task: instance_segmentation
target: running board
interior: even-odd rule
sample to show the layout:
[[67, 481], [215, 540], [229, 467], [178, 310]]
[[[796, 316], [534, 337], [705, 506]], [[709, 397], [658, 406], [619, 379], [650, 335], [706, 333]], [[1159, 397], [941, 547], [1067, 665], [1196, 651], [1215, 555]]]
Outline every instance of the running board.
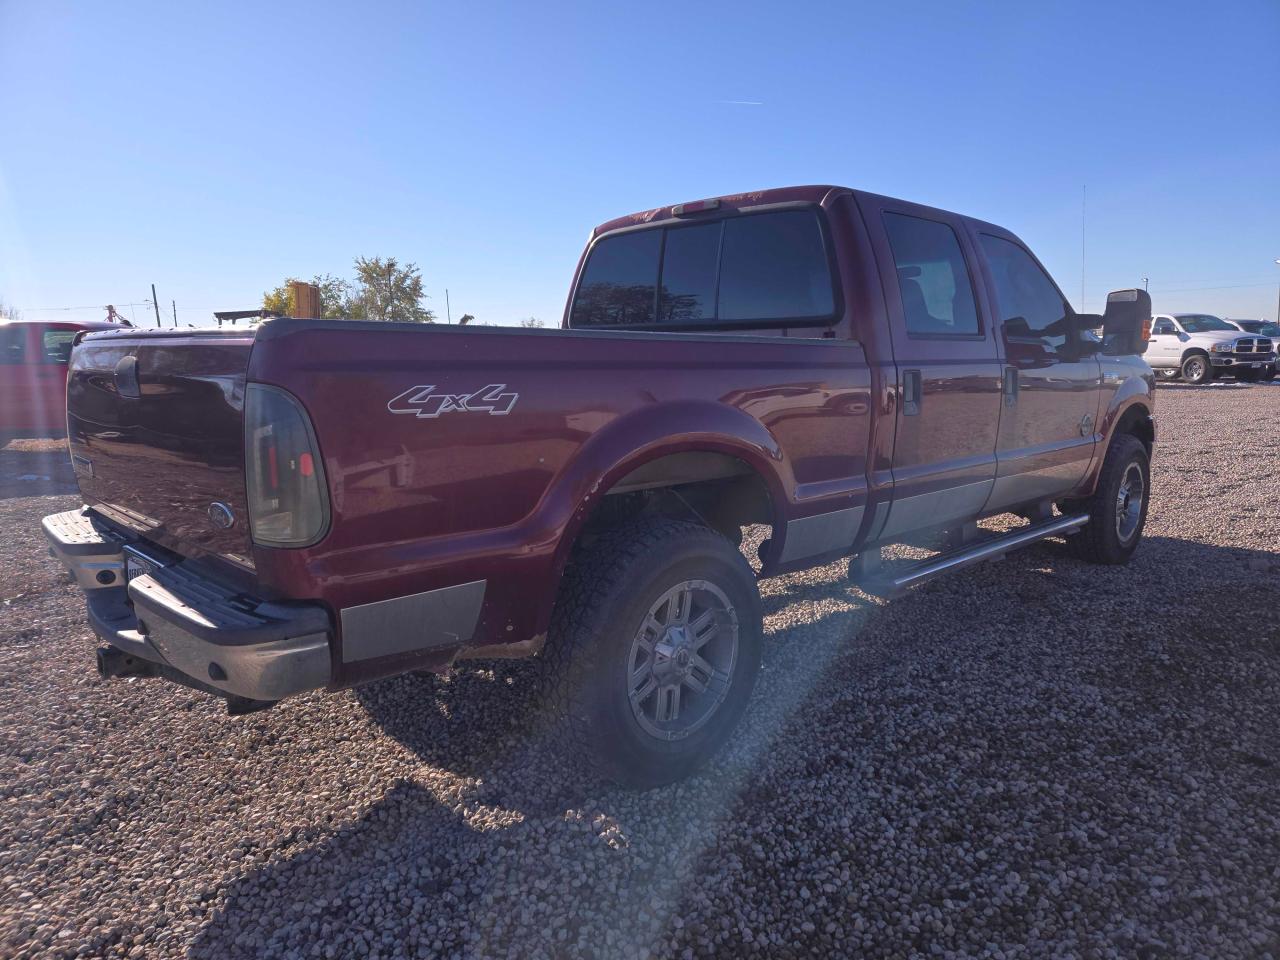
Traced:
[[1008, 533], [948, 552], [910, 566], [896, 576], [886, 574], [883, 570], [862, 580], [855, 579], [856, 585], [872, 594], [889, 597], [896, 596], [911, 587], [943, 575], [986, 560], [997, 559], [1010, 551], [1057, 535], [1073, 533], [1089, 521], [1088, 514], [1059, 517], [1013, 530]]

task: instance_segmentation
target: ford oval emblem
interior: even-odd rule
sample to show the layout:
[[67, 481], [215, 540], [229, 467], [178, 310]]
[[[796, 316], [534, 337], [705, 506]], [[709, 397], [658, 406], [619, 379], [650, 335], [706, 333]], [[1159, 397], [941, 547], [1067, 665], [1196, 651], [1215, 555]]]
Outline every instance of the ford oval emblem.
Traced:
[[208, 506], [207, 514], [212, 524], [219, 529], [229, 529], [234, 525], [235, 521], [234, 513], [228, 504], [221, 502], [213, 502]]

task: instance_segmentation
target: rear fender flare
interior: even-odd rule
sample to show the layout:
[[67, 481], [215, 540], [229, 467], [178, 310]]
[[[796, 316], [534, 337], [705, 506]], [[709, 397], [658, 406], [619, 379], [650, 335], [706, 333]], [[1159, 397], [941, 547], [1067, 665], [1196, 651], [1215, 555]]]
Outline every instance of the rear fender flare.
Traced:
[[759, 420], [729, 405], [706, 401], [692, 401], [642, 407], [609, 423], [592, 436], [567, 468], [548, 490], [540, 512], [548, 518], [565, 518], [548, 524], [560, 530], [552, 561], [548, 589], [537, 619], [537, 633], [544, 633], [549, 624], [559, 584], [576, 539], [598, 503], [617, 482], [640, 466], [671, 454], [687, 452], [713, 452], [735, 457], [752, 469], [764, 482], [771, 500], [775, 525], [784, 517], [788, 500], [786, 491], [795, 487], [791, 467], [777, 441]]

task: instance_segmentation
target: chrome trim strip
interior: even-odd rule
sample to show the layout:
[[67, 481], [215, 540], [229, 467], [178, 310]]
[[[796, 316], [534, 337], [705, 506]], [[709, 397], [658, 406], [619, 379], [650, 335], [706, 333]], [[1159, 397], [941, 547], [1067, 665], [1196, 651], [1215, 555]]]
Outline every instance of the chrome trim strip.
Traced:
[[344, 663], [418, 651], [459, 646], [471, 639], [478, 623], [487, 581], [480, 580], [425, 592], [342, 609], [340, 613], [342, 657]]

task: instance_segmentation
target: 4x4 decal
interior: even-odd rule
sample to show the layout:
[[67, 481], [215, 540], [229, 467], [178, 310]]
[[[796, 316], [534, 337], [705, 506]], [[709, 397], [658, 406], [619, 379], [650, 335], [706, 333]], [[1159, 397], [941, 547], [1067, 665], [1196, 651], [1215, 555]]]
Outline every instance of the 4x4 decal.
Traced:
[[469, 394], [457, 394], [435, 393], [435, 385], [421, 385], [410, 388], [388, 402], [387, 409], [394, 414], [410, 414], [420, 418], [436, 418], [445, 413], [454, 412], [486, 413], [496, 416], [502, 416], [511, 412], [519, 398], [519, 393], [504, 393], [507, 384], [489, 384]]

